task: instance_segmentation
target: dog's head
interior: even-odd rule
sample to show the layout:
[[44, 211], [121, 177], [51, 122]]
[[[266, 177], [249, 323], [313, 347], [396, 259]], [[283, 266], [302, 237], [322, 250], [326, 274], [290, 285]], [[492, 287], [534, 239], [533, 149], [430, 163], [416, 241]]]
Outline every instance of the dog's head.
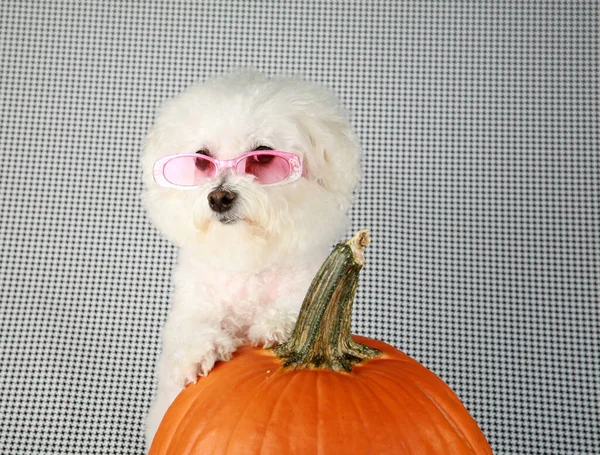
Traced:
[[[217, 266], [241, 269], [263, 267], [282, 262], [296, 262], [301, 255], [325, 250], [342, 234], [347, 222], [346, 213], [360, 174], [360, 147], [335, 97], [329, 92], [313, 84], [292, 78], [270, 79], [251, 71], [238, 71], [192, 87], [163, 105], [147, 138], [142, 161], [145, 185], [144, 202], [151, 219], [163, 234], [181, 248], [195, 249], [207, 261]], [[222, 160], [231, 160], [251, 151], [268, 149], [290, 152], [301, 158], [304, 170], [303, 176], [292, 183], [279, 186], [266, 186], [247, 175], [224, 172], [193, 190], [183, 190], [160, 187], [153, 179], [154, 162], [163, 156], [178, 153], [198, 153]]]

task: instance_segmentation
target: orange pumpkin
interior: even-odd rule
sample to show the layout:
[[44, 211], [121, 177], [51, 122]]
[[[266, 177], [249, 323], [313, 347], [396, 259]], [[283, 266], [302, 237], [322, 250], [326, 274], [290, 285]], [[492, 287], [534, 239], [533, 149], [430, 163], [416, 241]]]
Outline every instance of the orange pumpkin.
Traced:
[[325, 454], [422, 454], [426, 455], [491, 454], [491, 449], [477, 424], [450, 388], [432, 372], [400, 351], [382, 342], [350, 335], [351, 308], [362, 263], [362, 254], [369, 238], [362, 231], [350, 241], [336, 247], [317, 275], [306, 297], [294, 332], [288, 343], [269, 350], [246, 346], [240, 348], [231, 361], [219, 363], [208, 376], [189, 386], [178, 396], [165, 415], [151, 447], [150, 455], [237, 454], [252, 455]]

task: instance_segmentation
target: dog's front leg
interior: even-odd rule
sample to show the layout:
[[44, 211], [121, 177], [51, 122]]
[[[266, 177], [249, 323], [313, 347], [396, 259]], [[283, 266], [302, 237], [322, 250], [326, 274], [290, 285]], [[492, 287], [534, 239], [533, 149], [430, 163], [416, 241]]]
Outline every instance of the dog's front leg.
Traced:
[[[178, 312], [174, 309], [169, 316], [163, 331], [163, 346], [161, 356], [159, 360], [159, 378], [166, 377], [182, 388], [189, 383], [195, 383], [198, 376], [205, 376], [213, 367], [217, 360], [229, 360], [232, 354], [240, 344], [240, 340], [222, 329], [220, 320], [214, 318], [208, 319], [202, 314], [190, 314], [189, 310]], [[201, 313], [201, 309], [196, 313]]]
[[254, 320], [248, 331], [248, 339], [254, 345], [268, 347], [287, 341], [293, 331], [304, 296], [304, 288], [301, 292], [295, 291], [281, 297], [255, 316]]
[[206, 308], [199, 309], [191, 314], [189, 308], [179, 312], [175, 306], [167, 318], [163, 332], [163, 344], [158, 366], [158, 387], [157, 394], [149, 413], [146, 424], [146, 440], [149, 447], [162, 418], [169, 406], [178, 394], [187, 384], [196, 382], [198, 376], [205, 376], [213, 367], [217, 360], [229, 360], [241, 341], [222, 330], [220, 323], [217, 319], [208, 320], [202, 313]]

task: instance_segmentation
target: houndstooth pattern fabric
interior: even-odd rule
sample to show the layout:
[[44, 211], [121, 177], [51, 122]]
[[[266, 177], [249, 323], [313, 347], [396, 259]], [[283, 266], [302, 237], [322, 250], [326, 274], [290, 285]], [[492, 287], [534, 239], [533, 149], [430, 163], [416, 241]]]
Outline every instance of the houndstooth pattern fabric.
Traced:
[[139, 160], [143, 138], [159, 103], [194, 82], [238, 66], [251, 66], [270, 74], [296, 74], [334, 89], [350, 112], [364, 149], [364, 177], [352, 211], [353, 229], [370, 228], [373, 239], [355, 306], [354, 331], [394, 344], [433, 370], [455, 390], [485, 432], [496, 454], [600, 454], [599, 396], [600, 153], [599, 144], [599, 7], [596, 1], [557, 1], [430, 2], [418, 0], [200, 1], [4, 1], [0, 9], [0, 454], [143, 454], [143, 421], [155, 386], [152, 375], [159, 348], [159, 330], [165, 319], [176, 252], [147, 222], [140, 203], [141, 183]]

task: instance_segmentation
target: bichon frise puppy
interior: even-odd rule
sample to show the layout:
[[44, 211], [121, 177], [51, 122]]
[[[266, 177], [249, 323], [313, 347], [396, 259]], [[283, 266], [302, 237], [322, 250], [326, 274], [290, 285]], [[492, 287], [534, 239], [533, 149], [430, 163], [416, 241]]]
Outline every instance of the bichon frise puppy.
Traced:
[[360, 175], [360, 147], [335, 96], [314, 84], [291, 78], [269, 78], [252, 71], [237, 71], [192, 87], [164, 104], [147, 138], [142, 162], [146, 187], [144, 201], [151, 220], [164, 235], [179, 247], [170, 312], [163, 330], [162, 349], [158, 366], [158, 393], [148, 416], [146, 438], [149, 445], [164, 413], [177, 394], [188, 384], [207, 374], [218, 360], [229, 360], [237, 347], [244, 342], [267, 346], [286, 340], [291, 333], [304, 297], [314, 275], [334, 243], [347, 229], [347, 210]]

